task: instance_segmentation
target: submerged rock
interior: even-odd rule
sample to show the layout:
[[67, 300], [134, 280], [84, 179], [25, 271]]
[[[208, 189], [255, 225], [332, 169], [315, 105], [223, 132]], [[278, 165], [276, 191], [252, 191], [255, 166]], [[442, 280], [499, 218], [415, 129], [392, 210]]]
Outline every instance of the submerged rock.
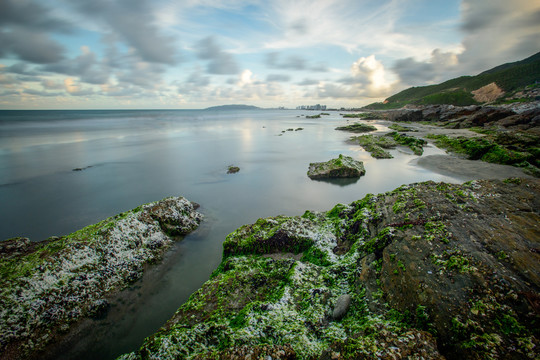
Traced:
[[197, 205], [182, 197], [172, 197], [145, 205], [107, 219], [66, 236], [53, 238], [40, 242], [31, 242], [25, 238], [17, 238], [0, 242], [0, 351], [0, 358], [18, 359], [30, 357], [54, 339], [58, 332], [65, 332], [75, 322], [85, 317], [99, 318], [105, 316], [110, 306], [105, 297], [115, 291], [120, 290], [140, 277], [146, 264], [156, 262], [175, 240], [175, 236], [184, 235], [196, 229], [202, 220], [202, 215], [196, 211]]
[[[385, 194], [371, 195], [347, 205], [339, 204], [327, 212], [307, 212], [301, 216], [261, 219], [230, 234], [225, 241], [223, 261], [211, 277], [156, 334], [146, 339], [139, 350], [123, 355], [120, 359], [166, 358], [228, 358], [365, 359], [526, 359], [539, 357], [539, 348], [540, 228], [540, 180], [510, 179], [506, 181], [476, 181], [460, 185], [429, 182], [404, 186]], [[271, 255], [279, 251], [300, 253], [301, 257], [259, 256], [263, 254]]]
[[352, 178], [359, 177], [365, 174], [365, 170], [362, 162], [355, 160], [351, 157], [340, 154], [338, 158], [330, 160], [326, 162], [310, 163], [307, 175], [312, 179], [348, 178]]

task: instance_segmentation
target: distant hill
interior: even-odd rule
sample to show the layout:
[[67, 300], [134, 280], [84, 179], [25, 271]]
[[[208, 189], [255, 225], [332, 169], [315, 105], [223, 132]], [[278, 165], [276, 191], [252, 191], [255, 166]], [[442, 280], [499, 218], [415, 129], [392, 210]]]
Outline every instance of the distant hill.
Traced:
[[209, 107], [204, 110], [222, 110], [220, 111], [229, 110], [258, 110], [262, 108], [260, 108], [255, 106], [247, 105], [242, 105], [235, 104], [231, 105], [225, 105]]
[[509, 101], [518, 91], [528, 87], [538, 87], [540, 82], [540, 52], [532, 56], [520, 61], [504, 64], [483, 72], [475, 76], [463, 76], [449, 80], [437, 85], [412, 87], [402, 91], [386, 99], [384, 103], [374, 103], [365, 107], [371, 109], [381, 109], [398, 108], [408, 104], [424, 105], [435, 104], [450, 104], [463, 106], [488, 102], [489, 96], [481, 96], [490, 92], [494, 98], [498, 93], [497, 102]]

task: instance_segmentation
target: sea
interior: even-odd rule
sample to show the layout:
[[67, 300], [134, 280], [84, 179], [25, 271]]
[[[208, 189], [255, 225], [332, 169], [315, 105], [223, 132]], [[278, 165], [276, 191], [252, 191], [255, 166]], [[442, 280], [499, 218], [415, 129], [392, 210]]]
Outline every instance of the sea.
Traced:
[[[370, 193], [386, 192], [405, 184], [430, 180], [458, 183], [460, 179], [435, 173], [415, 165], [417, 156], [403, 147], [390, 151], [394, 159], [378, 160], [348, 139], [355, 134], [334, 129], [355, 122], [334, 111], [313, 120], [305, 116], [319, 114], [312, 111], [251, 109], [247, 110], [130, 110], [0, 111], [0, 240], [22, 235], [34, 241], [67, 234], [116, 214], [168, 196], [182, 196], [199, 204], [205, 219], [200, 228], [174, 245], [161, 263], [150, 267], [143, 279], [110, 300], [112, 306], [107, 316], [96, 320], [70, 335], [51, 357], [59, 359], [113, 359], [123, 353], [137, 350], [144, 338], [157, 331], [189, 296], [205, 282], [221, 261], [223, 241], [228, 234], [244, 224], [254, 223], [258, 218], [280, 215], [302, 215], [306, 210], [327, 211], [338, 203], [350, 203]], [[366, 175], [354, 180], [316, 181], [306, 177], [309, 163], [331, 160], [340, 154], [365, 162]], [[378, 133], [388, 131], [388, 123], [381, 120], [367, 121], [376, 127]], [[444, 154], [442, 150], [427, 145], [424, 155]], [[226, 173], [229, 165], [239, 166], [240, 172], [233, 174]]]

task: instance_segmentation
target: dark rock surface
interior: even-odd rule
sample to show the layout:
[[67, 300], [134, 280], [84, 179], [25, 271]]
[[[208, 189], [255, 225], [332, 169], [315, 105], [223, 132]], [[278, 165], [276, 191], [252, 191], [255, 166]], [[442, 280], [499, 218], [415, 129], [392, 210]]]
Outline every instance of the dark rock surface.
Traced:
[[[303, 216], [266, 218], [242, 227], [228, 236], [224, 244], [224, 259], [212, 276], [177, 312], [159, 332], [147, 339], [138, 351], [124, 355], [122, 359], [161, 358], [234, 358], [246, 358], [353, 359], [534, 359], [539, 357], [540, 309], [540, 180], [515, 179], [501, 181], [474, 181], [461, 185], [429, 182], [404, 186], [385, 194], [369, 195], [348, 205], [339, 204], [325, 213], [306, 212]], [[339, 320], [333, 314], [337, 303], [347, 302], [343, 294], [351, 295], [348, 309]], [[281, 250], [303, 256], [275, 256]]]

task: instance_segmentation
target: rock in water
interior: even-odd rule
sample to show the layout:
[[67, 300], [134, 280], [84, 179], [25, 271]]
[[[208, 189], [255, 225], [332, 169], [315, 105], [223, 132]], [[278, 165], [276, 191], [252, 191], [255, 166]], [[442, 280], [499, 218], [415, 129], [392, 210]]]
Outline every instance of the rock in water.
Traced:
[[240, 171], [240, 168], [236, 166], [234, 166], [232, 165], [228, 167], [227, 174], [232, 174], [236, 173]]
[[31, 242], [25, 238], [15, 238], [0, 242], [0, 323], [0, 358], [20, 359], [25, 358], [36, 358], [35, 353], [44, 348], [61, 331], [67, 331], [72, 324], [85, 317], [101, 318], [106, 315], [110, 305], [104, 298], [113, 292], [121, 290], [140, 277], [147, 264], [158, 261], [162, 255], [172, 244], [178, 235], [184, 235], [196, 229], [204, 216], [194, 210], [199, 206], [182, 197], [170, 197], [117, 215], [63, 237], [53, 237], [41, 242]]
[[347, 294], [344, 294], [339, 297], [337, 301], [333, 311], [332, 316], [335, 320], [339, 320], [343, 318], [349, 309], [351, 302], [351, 295]]
[[310, 163], [309, 169], [307, 175], [312, 179], [348, 178], [356, 178], [365, 174], [365, 168], [364, 170], [363, 162], [355, 160], [351, 157], [340, 154], [338, 158], [330, 160], [326, 162]]

